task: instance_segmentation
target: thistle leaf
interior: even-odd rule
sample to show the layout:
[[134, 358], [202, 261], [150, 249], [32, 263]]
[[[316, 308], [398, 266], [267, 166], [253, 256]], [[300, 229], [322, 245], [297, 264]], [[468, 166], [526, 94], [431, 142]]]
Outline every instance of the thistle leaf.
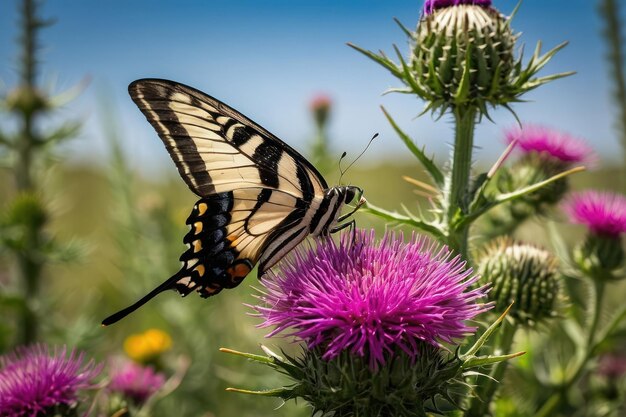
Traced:
[[381, 106], [382, 111], [393, 128], [407, 147], [420, 162], [431, 177], [434, 182], [439, 188], [443, 187], [444, 181], [444, 176], [431, 158], [427, 157], [423, 150], [418, 148], [407, 134], [403, 132], [401, 128], [397, 124], [384, 107]]
[[281, 398], [286, 400], [293, 398], [293, 390], [288, 388], [280, 388], [264, 390], [250, 390], [228, 387], [230, 388], [226, 388], [226, 391], [254, 395], [270, 397], [276, 397]]
[[495, 331], [499, 327], [510, 310], [512, 306], [512, 303], [498, 318], [494, 323], [490, 325], [488, 329], [482, 334], [471, 348], [464, 354], [459, 357], [464, 362], [473, 357], [486, 342]]
[[421, 230], [439, 239], [443, 239], [444, 235], [439, 229], [438, 225], [433, 224], [413, 218], [379, 208], [368, 202], [365, 207], [361, 209], [367, 213], [373, 214], [386, 220], [392, 222], [407, 225]]
[[385, 57], [376, 54], [368, 50], [359, 47], [351, 43], [347, 43], [348, 46], [358, 51], [387, 69], [395, 76], [403, 80], [402, 73], [397, 66], [397, 65]]
[[527, 352], [519, 352], [510, 354], [493, 356], [492, 355], [477, 357], [473, 357], [465, 361], [462, 366], [462, 369], [466, 369], [484, 366], [502, 362], [524, 355]]

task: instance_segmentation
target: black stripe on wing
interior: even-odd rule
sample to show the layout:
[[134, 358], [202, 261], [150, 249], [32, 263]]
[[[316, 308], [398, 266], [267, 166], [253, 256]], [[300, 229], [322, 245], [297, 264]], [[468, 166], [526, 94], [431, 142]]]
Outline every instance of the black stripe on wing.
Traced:
[[[165, 144], [181, 175], [191, 189], [201, 196], [236, 189], [235, 178], [241, 177], [244, 183], [257, 182], [257, 185], [290, 191], [300, 194], [305, 201], [311, 201], [316, 194], [321, 195], [327, 187], [325, 180], [317, 170], [296, 151], [259, 125], [225, 104], [193, 88], [166, 80], [146, 79], [133, 82], [128, 88], [133, 99], [154, 127]], [[243, 158], [233, 157], [232, 172], [227, 172], [222, 163], [224, 159], [215, 155], [226, 155], [225, 144], [236, 149], [250, 161], [256, 170], [246, 170], [242, 174], [237, 168], [248, 166]], [[232, 177], [233, 183], [226, 181]]]

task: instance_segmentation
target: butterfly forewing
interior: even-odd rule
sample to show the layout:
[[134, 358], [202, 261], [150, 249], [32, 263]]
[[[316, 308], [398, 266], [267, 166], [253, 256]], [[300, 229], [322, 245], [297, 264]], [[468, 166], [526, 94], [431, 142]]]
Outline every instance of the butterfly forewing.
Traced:
[[225, 104], [197, 90], [171, 81], [147, 79], [133, 82], [129, 87], [130, 95], [158, 133], [184, 180], [192, 191], [201, 197], [194, 207], [187, 221], [190, 229], [184, 239], [189, 248], [181, 255], [182, 266], [180, 271], [133, 305], [106, 319], [102, 324], [111, 324], [133, 311], [160, 292], [169, 289], [175, 289], [184, 296], [195, 290], [203, 297], [215, 295], [224, 288], [232, 288], [239, 284], [258, 262], [261, 275], [318, 227], [327, 216], [319, 210], [328, 211], [327, 184], [317, 170], [297, 152], [263, 128]]
[[181, 175], [192, 191], [201, 196], [230, 191], [244, 187], [263, 187], [280, 189], [310, 202], [316, 195], [321, 196], [327, 187], [325, 180], [313, 166], [289, 146], [257, 124], [228, 106], [205, 94], [187, 86], [162, 80], [139, 80], [128, 86], [132, 98], [156, 130], [178, 168]]

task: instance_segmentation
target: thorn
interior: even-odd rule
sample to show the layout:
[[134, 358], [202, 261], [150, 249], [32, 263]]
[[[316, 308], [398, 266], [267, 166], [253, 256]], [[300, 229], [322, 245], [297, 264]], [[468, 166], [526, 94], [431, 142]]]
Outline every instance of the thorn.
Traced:
[[487, 174], [487, 178], [492, 178], [500, 167], [501, 167], [506, 160], [514, 149], [517, 144], [518, 140], [516, 139], [510, 143], [492, 167]]
[[415, 185], [419, 187], [435, 194], [436, 195], [439, 191], [434, 187], [426, 183], [408, 176], [402, 176], [402, 179], [411, 184]]

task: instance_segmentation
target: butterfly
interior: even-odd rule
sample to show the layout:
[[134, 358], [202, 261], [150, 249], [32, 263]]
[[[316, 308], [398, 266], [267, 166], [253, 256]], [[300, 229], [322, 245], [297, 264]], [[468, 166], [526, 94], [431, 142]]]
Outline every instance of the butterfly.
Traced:
[[[186, 222], [190, 229], [182, 241], [189, 247], [181, 256], [182, 267], [179, 271], [134, 304], [110, 316], [101, 323], [105, 326], [117, 322], [163, 291], [174, 289], [184, 297], [195, 290], [203, 299], [218, 294], [221, 290], [237, 287], [258, 263], [258, 276], [262, 277], [275, 264], [308, 236], [327, 236], [354, 224], [354, 220], [344, 223], [365, 201], [362, 188], [354, 186], [328, 186], [324, 178], [309, 161], [288, 145], [259, 125], [224, 103], [196, 89], [176, 82], [158, 79], [141, 79], [129, 84], [130, 96], [159, 135], [183, 179], [191, 190], [200, 197]], [[356, 201], [354, 208], [347, 214], [341, 215], [342, 207]]]

